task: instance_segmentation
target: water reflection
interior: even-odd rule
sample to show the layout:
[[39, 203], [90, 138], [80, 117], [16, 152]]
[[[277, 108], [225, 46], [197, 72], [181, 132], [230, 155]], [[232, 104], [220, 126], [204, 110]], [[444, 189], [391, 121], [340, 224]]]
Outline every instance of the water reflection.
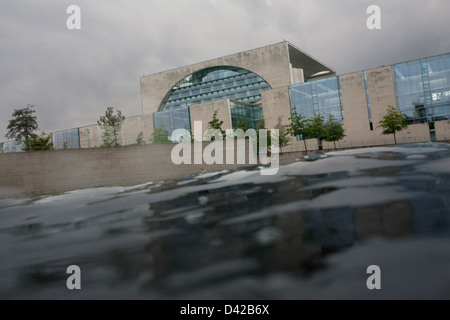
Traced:
[[[328, 158], [310, 162], [298, 162], [280, 169], [281, 177], [260, 179], [258, 170], [191, 176], [180, 180], [129, 188], [110, 188], [81, 191], [53, 197], [23, 200], [0, 200], [0, 298], [65, 298], [232, 299], [409, 298], [450, 298], [450, 172], [442, 163], [450, 165], [450, 149], [448, 145], [420, 145], [393, 149], [379, 148], [329, 154]], [[365, 287], [366, 267], [376, 263], [383, 269], [384, 289], [378, 293], [372, 293]], [[67, 265], [78, 264], [82, 271], [82, 291], [72, 292], [65, 287]], [[428, 282], [418, 278], [425, 273]]]

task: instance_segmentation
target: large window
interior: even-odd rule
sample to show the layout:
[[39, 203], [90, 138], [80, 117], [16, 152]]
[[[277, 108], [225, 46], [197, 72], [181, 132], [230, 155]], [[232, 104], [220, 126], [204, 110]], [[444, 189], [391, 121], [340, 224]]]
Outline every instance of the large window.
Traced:
[[398, 107], [401, 112], [408, 117], [410, 123], [418, 123], [433, 122], [437, 120], [450, 119], [450, 54], [406, 62], [394, 65], [393, 69], [397, 100]]
[[294, 85], [290, 86], [291, 107], [295, 108], [296, 112], [307, 118], [312, 118], [316, 114], [321, 114], [326, 121], [331, 114], [337, 121], [342, 121], [343, 118], [339, 86], [337, 77], [330, 78], [304, 83]]
[[2, 153], [19, 152], [23, 152], [24, 143], [18, 143], [15, 141], [9, 141], [1, 144], [0, 143], [1, 150], [0, 150]]
[[52, 137], [53, 147], [55, 149], [76, 149], [80, 148], [79, 129], [77, 128], [75, 129], [71, 129], [52, 133]]
[[243, 103], [235, 101], [230, 101], [230, 110], [232, 121], [233, 130], [245, 119], [247, 125], [249, 129], [258, 129], [258, 126], [263, 119], [263, 112], [262, 105], [259, 104], [255, 105]]
[[[237, 101], [235, 107], [232, 106], [232, 114], [235, 113], [233, 119], [240, 119], [238, 113], [247, 109], [249, 105], [261, 100], [261, 91], [270, 89], [270, 86], [259, 76], [245, 69], [233, 67], [221, 66], [201, 70], [190, 75], [178, 83], [171, 91], [160, 107], [160, 111], [154, 114], [154, 120], [155, 128], [163, 126], [167, 129], [170, 135], [174, 130], [186, 128], [190, 131], [189, 106], [216, 100], [228, 98]], [[259, 108], [255, 107], [251, 107], [247, 121], [254, 123], [253, 114]], [[239, 102], [243, 103], [238, 109], [237, 105]], [[262, 107], [260, 109], [262, 113]]]
[[226, 98], [249, 103], [258, 102], [261, 98], [261, 91], [270, 89], [270, 86], [259, 76], [247, 70], [239, 68], [222, 66], [223, 67], [208, 68], [194, 73], [179, 82], [171, 91], [160, 107], [162, 111], [182, 108], [197, 104]]
[[184, 129], [191, 130], [190, 120], [189, 107], [182, 107], [175, 109], [171, 109], [155, 113], [154, 116], [154, 124], [155, 128], [163, 128], [167, 130], [169, 134], [169, 140], [173, 131], [177, 129]]

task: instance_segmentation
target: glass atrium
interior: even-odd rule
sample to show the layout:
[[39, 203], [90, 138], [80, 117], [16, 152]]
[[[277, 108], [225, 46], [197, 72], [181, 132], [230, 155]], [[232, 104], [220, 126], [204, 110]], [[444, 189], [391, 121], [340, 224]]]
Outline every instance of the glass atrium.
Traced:
[[450, 53], [442, 55], [416, 60], [393, 65], [393, 70], [396, 92], [398, 109], [407, 117], [410, 123], [432, 123], [436, 121], [450, 119]]
[[[250, 105], [261, 101], [261, 91], [270, 89], [270, 86], [259, 76], [245, 69], [225, 66], [220, 66], [201, 70], [192, 74], [181, 81], [174, 87], [164, 100], [160, 107], [161, 111], [154, 114], [155, 123], [155, 127], [159, 127], [163, 124], [170, 133], [179, 128], [186, 128], [190, 130], [189, 106], [193, 105], [227, 98], [236, 101], [231, 107], [234, 111], [234, 119], [237, 119], [240, 113], [245, 109], [249, 116], [246, 121], [252, 123], [263, 116], [253, 114], [259, 110], [262, 114], [262, 106], [254, 106]], [[244, 103], [239, 105], [241, 109], [236, 109], [239, 103]]]
[[183, 106], [178, 108], [174, 108], [154, 113], [154, 124], [155, 128], [162, 128], [168, 131], [170, 137], [173, 131], [177, 129], [185, 129], [191, 132], [190, 119], [190, 114], [188, 106]]
[[340, 96], [340, 91], [338, 77], [332, 77], [315, 81], [298, 84], [290, 86], [291, 108], [295, 109], [297, 113], [308, 119], [314, 117], [315, 114], [321, 114], [326, 122], [331, 114], [334, 117], [336, 121], [342, 122], [343, 118], [342, 108]]
[[52, 137], [53, 147], [55, 149], [76, 149], [80, 148], [80, 143], [79, 130], [80, 129], [76, 128], [75, 129], [71, 129], [52, 133]]
[[0, 145], [0, 152], [2, 153], [19, 152], [23, 152], [24, 143], [18, 143], [15, 141], [8, 141], [1, 144]]
[[241, 122], [245, 119], [247, 127], [250, 129], [258, 129], [258, 126], [263, 119], [263, 109], [261, 104], [248, 104], [240, 102], [234, 101], [230, 101], [230, 110], [232, 121], [232, 126], [234, 130]]

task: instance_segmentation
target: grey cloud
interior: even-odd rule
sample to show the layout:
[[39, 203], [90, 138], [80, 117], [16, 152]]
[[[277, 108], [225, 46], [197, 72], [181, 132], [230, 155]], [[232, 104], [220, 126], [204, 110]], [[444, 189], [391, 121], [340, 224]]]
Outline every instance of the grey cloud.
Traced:
[[[445, 0], [416, 1], [316, 0], [210, 0], [98, 1], [4, 0], [0, 3], [0, 133], [2, 138], [14, 108], [20, 108], [29, 103], [35, 104], [41, 129], [48, 132], [94, 123], [109, 105], [120, 108], [127, 117], [141, 113], [139, 80], [140, 76], [270, 44], [286, 39], [333, 68], [341, 74], [442, 53], [450, 51], [447, 16], [450, 11], [450, 2]], [[367, 18], [366, 8], [375, 1], [382, 9], [382, 31], [369, 31], [365, 26]], [[66, 8], [71, 4], [79, 4], [82, 12], [82, 30], [69, 32], [66, 27]]]

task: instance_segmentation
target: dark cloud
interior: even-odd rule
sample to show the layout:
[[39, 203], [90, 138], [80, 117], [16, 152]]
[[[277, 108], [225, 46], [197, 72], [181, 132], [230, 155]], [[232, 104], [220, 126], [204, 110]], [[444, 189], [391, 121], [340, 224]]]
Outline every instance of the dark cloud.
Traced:
[[[341, 0], [160, 0], [108, 1], [2, 0], [0, 4], [0, 132], [1, 142], [13, 110], [31, 104], [36, 106], [38, 119], [42, 130], [50, 132], [94, 123], [109, 105], [120, 108], [126, 116], [139, 115], [141, 111], [139, 77], [173, 68], [278, 42], [285, 39], [337, 70], [338, 74], [347, 73], [450, 51], [447, 16], [450, 11], [450, 2], [446, 0], [430, 0], [426, 1], [406, 0], [391, 1]], [[382, 9], [382, 30], [371, 31], [366, 28], [366, 8], [375, 3]], [[81, 31], [69, 31], [66, 27], [66, 8], [72, 4], [80, 5], [82, 13]]]

